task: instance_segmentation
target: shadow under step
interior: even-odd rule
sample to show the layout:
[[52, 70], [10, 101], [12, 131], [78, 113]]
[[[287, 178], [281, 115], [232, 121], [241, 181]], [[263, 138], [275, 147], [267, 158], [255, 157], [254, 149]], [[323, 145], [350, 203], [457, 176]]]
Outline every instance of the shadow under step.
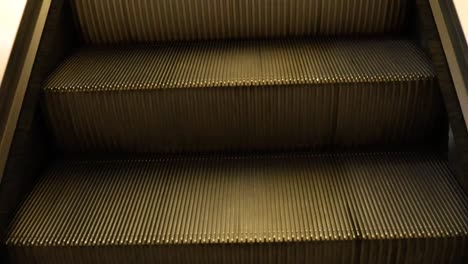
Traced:
[[409, 262], [454, 263], [466, 260], [466, 239], [468, 235], [468, 199], [455, 180], [444, 159], [435, 153], [408, 153], [302, 154], [175, 156], [171, 157], [131, 160], [59, 160], [42, 177], [17, 214], [10, 228], [7, 243], [11, 258], [16, 263], [315, 263], [348, 263], [354, 261], [365, 263], [398, 263]]

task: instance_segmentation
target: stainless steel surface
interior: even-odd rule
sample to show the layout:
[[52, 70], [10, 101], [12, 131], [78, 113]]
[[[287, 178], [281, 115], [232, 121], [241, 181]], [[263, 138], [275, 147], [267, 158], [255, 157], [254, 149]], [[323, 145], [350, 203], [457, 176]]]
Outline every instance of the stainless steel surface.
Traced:
[[17, 252], [13, 259], [20, 263], [31, 261], [38, 263], [127, 263], [137, 261], [141, 263], [235, 263], [237, 259], [250, 263], [277, 263], [283, 253], [289, 263], [317, 261], [321, 263], [347, 263], [356, 256], [367, 263], [384, 263], [393, 257], [395, 263], [409, 261], [443, 263], [460, 260], [466, 253], [463, 246], [468, 232], [468, 199], [454, 178], [445, 161], [432, 153], [358, 153], [354, 154], [275, 154], [266, 155], [178, 156], [152, 159], [118, 160], [58, 161], [41, 179], [18, 213], [9, 233], [7, 243], [12, 252]]
[[[442, 155], [428, 152], [328, 153], [292, 153], [274, 154], [270, 151], [310, 149], [319, 151], [356, 148], [397, 149], [439, 142], [437, 131], [445, 127], [444, 112], [434, 70], [428, 58], [411, 42], [380, 36], [398, 34], [406, 16], [408, 0], [334, 0], [330, 1], [228, 0], [223, 3], [205, 0], [115, 0], [99, 1], [75, 0], [70, 2], [87, 47], [68, 58], [45, 83], [43, 105], [59, 147], [70, 152], [118, 154], [131, 154], [128, 160], [111, 159], [107, 154], [101, 159], [64, 158], [57, 161], [44, 173], [20, 208], [8, 230], [6, 242], [12, 263], [373, 263], [461, 263], [467, 260], [468, 200]], [[47, 9], [42, 10], [21, 77], [7, 128], [10, 143], [19, 110]], [[265, 151], [265, 154], [191, 154], [187, 152]], [[135, 153], [167, 153], [145, 159]], [[208, 40], [219, 41], [191, 42], [162, 42], [170, 40]], [[291, 39], [257, 40], [284, 36]], [[128, 44], [119, 47], [93, 44]], [[219, 39], [236, 39], [225, 43]], [[7, 147], [2, 139], [1, 151]]]
[[95, 44], [135, 42], [150, 42], [176, 40], [279, 37], [313, 35], [337, 35], [368, 34], [398, 31], [403, 22], [409, 0], [313, 0], [228, 0], [224, 1], [202, 0], [174, 0], [168, 1], [140, 0], [119, 0], [101, 1], [73, 0], [74, 5], [81, 30], [86, 41]]
[[350, 147], [359, 146], [378, 146], [392, 144], [417, 144], [433, 138], [434, 130], [441, 125], [442, 105], [430, 63], [421, 51], [409, 42], [398, 40], [374, 39], [370, 40], [305, 40], [218, 42], [90, 49], [79, 52], [63, 63], [45, 84], [45, 105], [58, 145], [68, 151], [133, 152], [162, 152], [262, 150], [313, 148], [332, 146]]

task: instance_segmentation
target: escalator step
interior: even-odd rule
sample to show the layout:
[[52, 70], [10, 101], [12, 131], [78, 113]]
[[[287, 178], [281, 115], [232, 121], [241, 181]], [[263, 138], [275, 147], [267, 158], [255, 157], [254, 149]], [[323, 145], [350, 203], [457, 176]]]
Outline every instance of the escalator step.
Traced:
[[17, 214], [9, 231], [7, 244], [14, 263], [275, 263], [283, 261], [289, 263], [348, 263], [352, 260], [359, 260], [364, 263], [375, 263], [392, 260], [396, 263], [410, 262], [453, 263], [466, 259], [466, 239], [468, 235], [468, 199], [456, 182], [445, 161], [432, 153], [379, 153], [307, 154], [293, 154], [194, 156], [184, 156], [131, 160], [75, 160], [59, 161], [42, 177]]
[[347, 40], [326, 39], [322, 40], [297, 40], [220, 42], [210, 42], [106, 48], [86, 48], [67, 59], [51, 76], [45, 85], [45, 107], [58, 144], [63, 150], [72, 151], [123, 152], [188, 152], [306, 149], [313, 149], [339, 146], [345, 148], [396, 145], [423, 144], [434, 140], [440, 127], [445, 127], [442, 104], [430, 61], [409, 41], [385, 39]]
[[346, 35], [369, 34], [395, 32], [401, 29], [408, 7], [408, 0], [254, 0], [227, 0], [223, 1], [203, 0], [177, 0], [165, 1], [143, 0], [112, 0], [102, 1], [72, 0], [73, 5], [80, 28], [85, 40], [89, 43], [95, 44], [149, 42], [177, 40], [228, 39], [278, 37], [317, 35]]

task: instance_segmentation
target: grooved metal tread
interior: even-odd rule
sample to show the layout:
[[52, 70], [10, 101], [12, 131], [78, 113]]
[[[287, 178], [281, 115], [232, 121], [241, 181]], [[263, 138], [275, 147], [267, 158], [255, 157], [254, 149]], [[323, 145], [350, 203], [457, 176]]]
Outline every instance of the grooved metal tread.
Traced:
[[421, 143], [433, 138], [434, 131], [441, 127], [443, 110], [430, 60], [410, 41], [389, 39], [325, 39], [319, 40], [299, 39], [292, 40], [176, 43], [141, 46], [86, 48], [71, 56], [53, 73], [44, 86], [46, 111], [59, 146], [70, 151], [129, 152], [241, 151], [250, 150], [306, 149], [338, 145], [347, 147]]
[[179, 88], [238, 87], [249, 86], [323, 84], [414, 81], [431, 80], [435, 77], [430, 61], [418, 47], [409, 41], [385, 38], [363, 39], [348, 39], [329, 38], [325, 39], [295, 39], [251, 41], [165, 43], [150, 45], [131, 45], [108, 47], [84, 47], [65, 61], [46, 82], [44, 89], [48, 92], [71, 92], [116, 91]]
[[[86, 257], [101, 259], [107, 247], [151, 249], [163, 247], [151, 260], [178, 254], [178, 245], [182, 251], [198, 246], [210, 245], [221, 250], [221, 245], [262, 244], [311, 243], [309, 249], [325, 246], [337, 254], [334, 259], [342, 259], [340, 252], [349, 257], [359, 255], [363, 258], [386, 258], [399, 248], [398, 243], [404, 243], [407, 249], [423, 241], [424, 249], [399, 253], [402, 260], [411, 255], [424, 259], [456, 260], [466, 256], [463, 247], [468, 235], [468, 199], [454, 178], [445, 161], [435, 154], [427, 153], [358, 153], [354, 154], [279, 154], [259, 155], [179, 156], [139, 160], [59, 161], [42, 177], [17, 214], [9, 231], [7, 243], [10, 248], [35, 259], [52, 259], [55, 253], [68, 260], [89, 246], [91, 252]], [[297, 246], [298, 258], [302, 245], [292, 244]], [[251, 254], [240, 250], [237, 254]]]
[[89, 43], [96, 44], [142, 42], [152, 42], [174, 40], [226, 39], [278, 37], [317, 35], [337, 35], [370, 34], [393, 32], [399, 31], [407, 13], [409, 0], [255, 0], [225, 0], [221, 1], [207, 0], [109, 0], [103, 1], [73, 0], [72, 5], [76, 15], [78, 24], [85, 40]]

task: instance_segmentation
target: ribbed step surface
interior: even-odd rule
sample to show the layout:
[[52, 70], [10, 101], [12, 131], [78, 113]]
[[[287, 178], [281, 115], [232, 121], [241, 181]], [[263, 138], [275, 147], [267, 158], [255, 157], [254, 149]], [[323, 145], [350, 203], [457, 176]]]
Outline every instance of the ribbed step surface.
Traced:
[[400, 29], [408, 8], [408, 0], [224, 0], [109, 0], [103, 1], [73, 0], [72, 2], [84, 39], [89, 43], [98, 44], [111, 43], [147, 42], [174, 40], [185, 40], [280, 37], [312, 35], [343, 35], [394, 32]]
[[288, 154], [274, 155], [173, 157], [142, 160], [62, 161], [53, 166], [41, 179], [18, 213], [11, 227], [7, 243], [13, 260], [19, 263], [285, 263], [347, 263], [354, 260], [363, 263], [457, 263], [466, 257], [466, 239], [468, 235], [468, 199], [454, 179], [445, 162], [436, 155], [425, 153], [376, 153], [372, 154]]
[[45, 84], [45, 106], [59, 146], [70, 151], [131, 152], [163, 152], [304, 149], [338, 146], [343, 147], [392, 145], [422, 143], [432, 138], [441, 124], [442, 106], [430, 62], [414, 45], [404, 40], [319, 40], [211, 42], [94, 49], [84, 49], [66, 60]]

